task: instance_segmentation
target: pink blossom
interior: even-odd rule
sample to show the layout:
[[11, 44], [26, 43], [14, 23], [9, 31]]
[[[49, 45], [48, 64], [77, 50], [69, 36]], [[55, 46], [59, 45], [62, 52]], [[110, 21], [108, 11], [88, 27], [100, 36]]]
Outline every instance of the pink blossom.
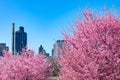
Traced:
[[73, 30], [75, 30], [71, 32], [74, 33], [70, 36], [67, 34], [65, 34], [65, 39], [66, 43], [64, 43], [65, 48], [61, 50], [61, 58], [60, 62], [61, 66], [61, 70], [60, 79], [65, 80], [120, 80], [120, 17], [115, 16], [109, 13], [104, 14], [102, 17], [100, 16], [95, 17], [91, 11], [87, 11], [85, 12], [84, 13], [84, 19], [82, 20], [78, 20], [78, 21], [72, 29]]
[[34, 57], [33, 52], [34, 51], [27, 51], [24, 53], [28, 54], [23, 56], [17, 55], [11, 56], [10, 53], [5, 53], [5, 56], [4, 57], [0, 57], [0, 80], [47, 80], [51, 75], [51, 64], [49, 63], [48, 62], [47, 58], [46, 58], [41, 55], [35, 55]]

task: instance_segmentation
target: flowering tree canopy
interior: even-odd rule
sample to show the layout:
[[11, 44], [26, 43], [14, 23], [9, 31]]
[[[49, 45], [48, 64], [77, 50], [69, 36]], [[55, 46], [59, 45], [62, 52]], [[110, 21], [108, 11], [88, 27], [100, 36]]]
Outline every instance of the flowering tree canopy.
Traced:
[[61, 67], [61, 71], [60, 78], [63, 80], [120, 80], [120, 17], [113, 15], [109, 13], [105, 13], [103, 16], [99, 16], [99, 15], [95, 17], [91, 11], [86, 11], [84, 12], [83, 13], [84, 17], [83, 20], [78, 20], [75, 25], [72, 29], [72, 35], [65, 34], [65, 38], [64, 49], [61, 50], [61, 58], [60, 62], [62, 69]]
[[48, 63], [47, 58], [46, 58], [42, 55], [38, 54], [40, 55], [33, 55], [33, 51], [29, 51], [31, 50], [27, 51], [26, 51], [22, 53], [24, 55], [16, 55], [12, 56], [11, 53], [7, 52], [5, 52], [4, 57], [0, 57], [0, 80], [47, 80], [51, 75], [51, 65]]

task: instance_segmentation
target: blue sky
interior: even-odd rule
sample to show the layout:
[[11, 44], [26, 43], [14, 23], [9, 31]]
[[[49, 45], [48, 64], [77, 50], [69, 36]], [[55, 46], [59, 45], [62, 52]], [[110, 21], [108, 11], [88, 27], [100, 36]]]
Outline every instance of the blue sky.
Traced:
[[81, 11], [82, 11], [87, 8], [94, 10], [102, 11], [105, 5], [106, 5], [108, 9], [114, 8], [116, 10], [120, 10], [120, 0], [0, 0], [0, 43], [4, 42], [5, 43], [9, 46], [11, 52], [11, 35], [12, 23], [14, 22], [16, 26], [15, 25], [15, 30], [19, 30], [19, 26], [23, 26], [28, 34], [28, 48], [31, 49], [35, 50], [36, 54], [38, 51], [38, 47], [42, 44], [46, 51], [50, 53], [51, 53], [51, 49], [53, 48], [53, 45], [57, 39], [63, 39], [62, 30], [67, 28], [71, 26], [69, 25], [74, 23], [72, 22], [77, 19], [77, 17], [81, 15]]

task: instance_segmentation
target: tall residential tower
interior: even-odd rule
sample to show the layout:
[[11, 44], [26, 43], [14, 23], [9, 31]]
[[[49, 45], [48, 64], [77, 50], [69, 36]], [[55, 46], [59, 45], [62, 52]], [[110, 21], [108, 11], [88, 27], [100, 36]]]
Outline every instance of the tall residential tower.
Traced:
[[26, 48], [27, 44], [27, 34], [28, 33], [24, 32], [24, 27], [20, 26], [19, 29], [19, 31], [16, 31], [15, 34], [15, 51], [20, 54], [21, 54], [22, 50], [22, 48]]

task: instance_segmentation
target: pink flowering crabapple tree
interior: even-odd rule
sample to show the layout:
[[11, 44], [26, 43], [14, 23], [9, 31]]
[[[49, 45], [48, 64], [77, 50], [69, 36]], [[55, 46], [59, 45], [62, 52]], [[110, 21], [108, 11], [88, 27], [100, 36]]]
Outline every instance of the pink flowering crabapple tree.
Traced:
[[116, 15], [113, 15], [109, 12], [105, 12], [104, 15], [100, 16], [99, 15], [95, 16], [94, 16], [92, 11], [85, 11], [84, 13], [83, 11], [84, 18], [81, 20], [76, 21], [75, 24], [72, 29], [72, 35], [64, 34], [65, 38], [64, 49], [62, 49], [60, 53], [61, 55], [60, 65], [61, 65], [60, 79], [63, 80], [120, 80], [120, 17]]
[[47, 80], [51, 75], [51, 65], [52, 64], [48, 63], [47, 57], [46, 59], [43, 55], [37, 54], [39, 55], [34, 55], [34, 52], [30, 50], [26, 51], [25, 50], [22, 54], [24, 55], [14, 55], [14, 57], [11, 53], [7, 52], [4, 52], [4, 57], [0, 57], [0, 80]]

